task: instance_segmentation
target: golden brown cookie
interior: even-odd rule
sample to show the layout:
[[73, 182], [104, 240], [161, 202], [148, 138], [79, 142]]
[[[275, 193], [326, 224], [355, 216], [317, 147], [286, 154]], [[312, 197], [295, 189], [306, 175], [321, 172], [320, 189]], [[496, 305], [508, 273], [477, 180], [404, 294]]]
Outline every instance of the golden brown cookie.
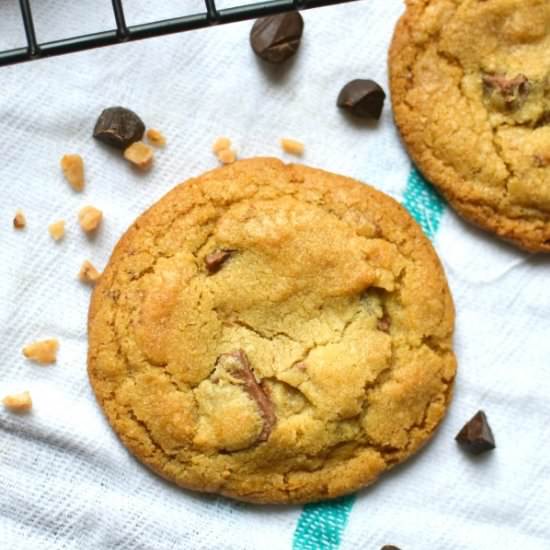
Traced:
[[301, 502], [336, 497], [372, 483], [382, 472], [410, 456], [430, 437], [448, 406], [456, 367], [451, 345], [454, 311], [443, 270], [430, 244], [406, 211], [388, 196], [348, 178], [266, 157], [237, 162], [181, 184], [136, 220], [117, 246], [94, 292], [89, 315], [89, 375], [98, 400], [117, 434], [138, 458], [161, 475], [186, 488], [217, 493], [259, 503]]
[[397, 25], [390, 53], [391, 90], [395, 118], [410, 154], [422, 172], [436, 186], [463, 217], [527, 250], [550, 252], [550, 2], [546, 0], [406, 0], [407, 10]]

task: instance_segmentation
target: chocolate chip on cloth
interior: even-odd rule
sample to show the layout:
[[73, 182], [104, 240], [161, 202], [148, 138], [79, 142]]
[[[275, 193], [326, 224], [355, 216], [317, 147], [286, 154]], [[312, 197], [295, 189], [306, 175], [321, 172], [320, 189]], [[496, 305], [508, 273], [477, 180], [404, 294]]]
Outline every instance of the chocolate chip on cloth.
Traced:
[[458, 0], [451, 2], [444, 0], [408, 0], [406, 13], [397, 25], [390, 52], [390, 81], [395, 119], [408, 150], [420, 170], [442, 193], [454, 209], [466, 219], [522, 248], [536, 252], [550, 252], [550, 165], [543, 162], [550, 152], [550, 2], [537, 0]]
[[455, 439], [459, 445], [472, 454], [480, 454], [496, 448], [494, 437], [486, 416], [484, 412], [480, 410], [466, 423], [457, 435]]
[[250, 32], [250, 43], [253, 50], [259, 57], [265, 61], [276, 64], [282, 63], [294, 55], [297, 51], [300, 44], [304, 26], [303, 19], [299, 12], [295, 11], [285, 13], [266, 17], [256, 20]]
[[386, 95], [383, 89], [375, 82], [371, 80], [357, 79], [347, 83], [341, 90], [337, 99], [337, 105], [358, 117], [369, 118], [378, 120], [381, 115]]
[[449, 405], [456, 366], [451, 344], [454, 312], [444, 273], [429, 241], [403, 208], [387, 196], [357, 181], [300, 165], [286, 165], [276, 159], [260, 158], [235, 162], [177, 186], [136, 221], [119, 242], [93, 293], [89, 316], [89, 376], [99, 403], [122, 441], [145, 465], [181, 486], [261, 503], [303, 502], [335, 497], [373, 483], [384, 471], [409, 457], [429, 439]]
[[141, 140], [145, 131], [145, 125], [139, 116], [134, 112], [124, 107], [116, 106], [103, 110], [96, 122], [93, 133], [94, 138], [106, 144], [118, 149], [123, 150], [127, 149], [130, 145]]

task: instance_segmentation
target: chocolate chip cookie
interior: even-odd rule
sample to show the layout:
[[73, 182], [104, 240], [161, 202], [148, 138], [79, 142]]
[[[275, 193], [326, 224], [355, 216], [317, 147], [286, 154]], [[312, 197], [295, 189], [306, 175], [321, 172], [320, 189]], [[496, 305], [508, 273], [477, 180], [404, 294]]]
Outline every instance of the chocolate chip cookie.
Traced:
[[395, 118], [410, 154], [422, 172], [443, 194], [460, 215], [483, 228], [527, 250], [550, 252], [550, 2], [542, 0], [407, 0], [407, 10], [397, 25], [390, 53], [391, 89]]
[[89, 376], [98, 400], [123, 443], [148, 467], [183, 487], [261, 503], [302, 502], [336, 497], [372, 483], [382, 472], [410, 456], [430, 437], [448, 407], [456, 367], [451, 345], [454, 311], [445, 275], [431, 245], [405, 210], [391, 198], [357, 181], [323, 171], [266, 158], [241, 161], [180, 184], [134, 222], [117, 246], [94, 291], [89, 316]]

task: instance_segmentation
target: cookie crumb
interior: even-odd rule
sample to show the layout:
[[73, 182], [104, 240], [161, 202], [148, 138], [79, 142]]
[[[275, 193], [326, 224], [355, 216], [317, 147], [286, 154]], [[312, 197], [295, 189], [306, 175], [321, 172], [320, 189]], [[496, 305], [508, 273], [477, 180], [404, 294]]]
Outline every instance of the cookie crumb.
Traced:
[[166, 137], [157, 129], [151, 128], [146, 131], [146, 136], [149, 142], [153, 145], [157, 147], [164, 147], [166, 143]]
[[21, 413], [30, 411], [32, 407], [32, 400], [29, 392], [26, 391], [19, 394], [14, 394], [5, 396], [2, 400], [5, 408], [13, 412]]
[[215, 140], [215, 141], [212, 146], [212, 150], [217, 156], [220, 151], [231, 148], [231, 141], [229, 138], [225, 137], [220, 137]]
[[280, 141], [283, 151], [289, 154], [297, 156], [302, 156], [304, 152], [304, 144], [296, 140], [288, 138], [282, 138]]
[[226, 137], [220, 137], [215, 140], [212, 146], [212, 150], [222, 164], [230, 164], [236, 161], [237, 156], [235, 150], [231, 148], [231, 140]]
[[65, 220], [59, 220], [52, 223], [48, 226], [48, 230], [52, 238], [57, 241], [63, 238], [65, 234]]
[[42, 364], [48, 364], [55, 363], [57, 358], [57, 352], [59, 348], [59, 343], [57, 339], [49, 339], [45, 340], [32, 342], [23, 348], [22, 352], [25, 357], [30, 360]]
[[26, 219], [24, 214], [21, 210], [17, 210], [15, 215], [13, 219], [13, 225], [15, 229], [22, 229], [26, 227]]
[[146, 170], [150, 168], [153, 162], [154, 156], [153, 149], [148, 145], [141, 141], [137, 141], [124, 150], [123, 156], [131, 163], [141, 170]]
[[78, 215], [79, 223], [82, 229], [86, 232], [92, 232], [96, 230], [99, 226], [102, 220], [103, 215], [102, 211], [92, 206], [85, 206], [80, 210]]
[[230, 164], [235, 162], [236, 160], [236, 154], [234, 150], [230, 149], [221, 149], [217, 154], [218, 160], [223, 164]]
[[100, 273], [90, 261], [85, 260], [82, 265], [78, 276], [80, 281], [87, 284], [94, 285], [100, 277], [101, 275]]
[[77, 191], [82, 191], [84, 187], [84, 163], [82, 157], [77, 154], [65, 154], [62, 158], [60, 163], [64, 176], [73, 189]]

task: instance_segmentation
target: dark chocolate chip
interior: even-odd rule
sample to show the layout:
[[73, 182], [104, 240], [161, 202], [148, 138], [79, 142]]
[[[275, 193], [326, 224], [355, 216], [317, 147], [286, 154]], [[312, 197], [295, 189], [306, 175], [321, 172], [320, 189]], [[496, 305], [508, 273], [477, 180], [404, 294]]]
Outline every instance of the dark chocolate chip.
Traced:
[[386, 95], [384, 91], [376, 82], [366, 79], [357, 79], [349, 82], [343, 87], [338, 96], [337, 103], [338, 107], [345, 109], [354, 115], [360, 117], [376, 119], [380, 118]]
[[480, 410], [473, 417], [470, 421], [468, 421], [456, 436], [455, 439], [464, 449], [473, 454], [479, 454], [493, 449], [496, 447], [494, 438], [486, 416], [484, 412]]
[[264, 420], [262, 430], [258, 437], [258, 441], [262, 442], [267, 440], [272, 430], [276, 423], [276, 417], [273, 403], [268, 396], [265, 388], [257, 381], [245, 352], [242, 349], [237, 351], [223, 354], [218, 357], [216, 364], [221, 365], [235, 377], [242, 381], [246, 390], [249, 395], [256, 403]]
[[125, 150], [129, 145], [142, 139], [145, 129], [145, 125], [139, 116], [132, 111], [123, 107], [118, 106], [105, 109], [99, 117], [94, 128], [93, 137], [106, 144], [121, 150]]
[[400, 550], [397, 546], [391, 545], [385, 545], [380, 549], [383, 550]]
[[230, 258], [234, 251], [226, 249], [219, 249], [207, 255], [204, 259], [205, 264], [206, 268], [211, 275], [219, 271], [225, 262]]
[[298, 49], [302, 36], [304, 23], [302, 17], [299, 12], [295, 11], [285, 13], [266, 17], [256, 20], [250, 32], [250, 43], [253, 50], [259, 57], [268, 62], [277, 64], [285, 61], [294, 55]]

